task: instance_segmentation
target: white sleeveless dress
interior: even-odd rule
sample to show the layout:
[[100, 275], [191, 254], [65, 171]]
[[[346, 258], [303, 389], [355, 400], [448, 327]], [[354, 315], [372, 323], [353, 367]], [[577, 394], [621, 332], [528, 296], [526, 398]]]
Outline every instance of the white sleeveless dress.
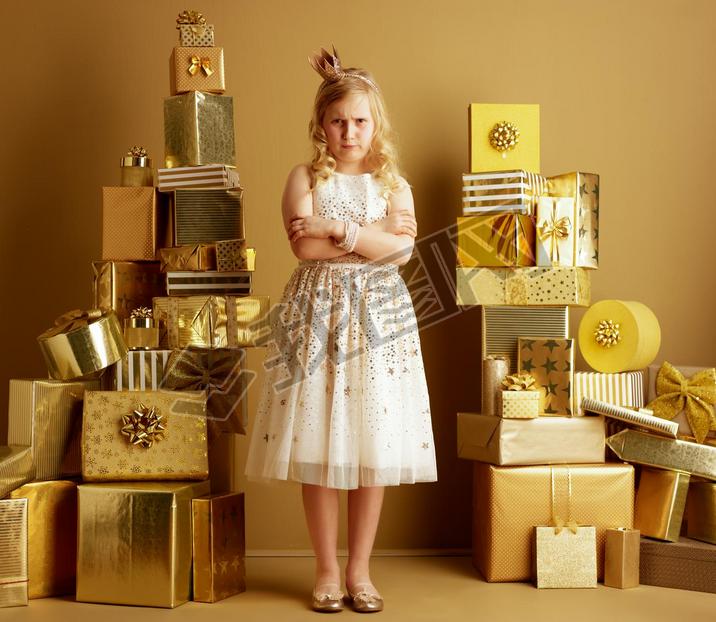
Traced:
[[[437, 476], [429, 400], [413, 303], [396, 264], [376, 264], [355, 252], [330, 260], [300, 262], [284, 289], [279, 312], [272, 315], [272, 336], [264, 364], [266, 373], [253, 425], [245, 474], [252, 480], [280, 479], [342, 489], [435, 481]], [[380, 185], [370, 174], [350, 175], [336, 173], [315, 189], [313, 213], [326, 218], [357, 221], [361, 226], [380, 220], [387, 215], [387, 201], [380, 196]]]

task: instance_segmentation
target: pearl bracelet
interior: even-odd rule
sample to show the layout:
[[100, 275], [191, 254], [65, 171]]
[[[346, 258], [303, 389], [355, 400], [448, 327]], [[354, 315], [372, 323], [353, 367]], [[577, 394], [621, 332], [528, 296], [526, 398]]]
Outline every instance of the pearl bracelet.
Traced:
[[345, 227], [345, 235], [343, 240], [335, 242], [337, 246], [349, 253], [353, 252], [358, 239], [359, 227], [358, 223], [350, 221], [344, 221]]

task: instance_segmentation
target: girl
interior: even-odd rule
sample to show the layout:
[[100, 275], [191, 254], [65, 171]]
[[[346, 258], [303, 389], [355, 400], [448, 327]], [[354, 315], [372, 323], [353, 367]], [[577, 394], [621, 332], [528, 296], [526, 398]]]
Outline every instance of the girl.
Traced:
[[410, 295], [397, 269], [409, 260], [417, 232], [411, 190], [399, 174], [382, 96], [369, 72], [341, 67], [335, 48], [309, 60], [323, 79], [317, 93], [309, 132], [314, 151], [311, 164], [294, 167], [287, 180], [282, 203], [283, 218], [292, 250], [300, 262], [285, 288], [279, 311], [272, 321], [273, 334], [265, 364], [267, 371], [251, 437], [246, 473], [251, 478], [301, 481], [306, 519], [316, 558], [316, 576], [312, 607], [318, 611], [340, 611], [344, 606], [337, 557], [339, 489], [348, 489], [348, 559], [345, 578], [348, 598], [357, 612], [381, 611], [384, 601], [370, 580], [369, 561], [381, 512], [384, 486], [437, 480], [429, 402], [416, 319]]

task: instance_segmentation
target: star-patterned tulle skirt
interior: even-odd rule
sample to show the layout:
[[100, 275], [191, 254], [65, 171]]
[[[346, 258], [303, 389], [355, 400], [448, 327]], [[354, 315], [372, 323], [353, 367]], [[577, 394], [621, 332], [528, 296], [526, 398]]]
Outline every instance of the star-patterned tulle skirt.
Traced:
[[272, 335], [264, 365], [266, 372], [252, 429], [246, 472], [248, 478], [289, 480], [342, 489], [437, 480], [429, 400], [415, 314], [411, 297], [396, 265], [363, 264], [317, 261], [301, 263], [291, 276], [272, 318]]

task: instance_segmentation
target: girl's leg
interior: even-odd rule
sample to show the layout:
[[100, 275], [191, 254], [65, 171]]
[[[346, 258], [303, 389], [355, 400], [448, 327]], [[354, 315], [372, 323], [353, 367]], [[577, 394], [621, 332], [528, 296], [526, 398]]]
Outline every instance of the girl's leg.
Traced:
[[369, 563], [380, 517], [384, 494], [384, 487], [378, 486], [376, 487], [362, 487], [348, 492], [348, 536], [349, 558], [346, 569], [346, 584], [349, 590], [358, 584], [371, 583], [369, 568]]
[[338, 490], [309, 484], [302, 484], [302, 491], [304, 508], [309, 532], [316, 558], [316, 587], [332, 584], [340, 587], [340, 569], [337, 558], [337, 550], [339, 503]]

